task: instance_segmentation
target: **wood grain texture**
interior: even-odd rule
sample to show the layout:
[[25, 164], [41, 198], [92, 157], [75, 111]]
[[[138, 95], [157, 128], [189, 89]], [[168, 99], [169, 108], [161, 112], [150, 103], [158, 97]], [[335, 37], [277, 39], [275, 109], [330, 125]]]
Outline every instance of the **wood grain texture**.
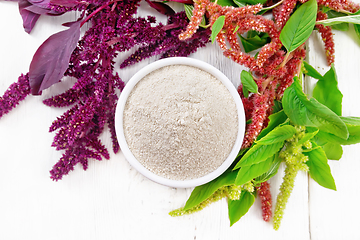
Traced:
[[[337, 187], [337, 192], [323, 188], [311, 179], [309, 182], [309, 206], [311, 239], [360, 239], [360, 233], [357, 228], [360, 226], [360, 210], [357, 206], [360, 195], [360, 188], [359, 184], [358, 173], [360, 166], [359, 145], [343, 146], [343, 157], [338, 161], [328, 161]], [[359, 99], [359, 94], [360, 84], [359, 80], [360, 72], [360, 43], [356, 36], [352, 26], [349, 32], [334, 31], [335, 47], [335, 66], [338, 77], [339, 88], [343, 95], [343, 116], [360, 116]], [[309, 42], [310, 54], [309, 62], [314, 66], [317, 66], [317, 70], [324, 74], [329, 68], [325, 63], [323, 52], [314, 50], [322, 46], [322, 41], [315, 33]], [[309, 86], [313, 85], [315, 81], [310, 79]]]
[[[358, 145], [344, 148], [344, 155], [340, 162], [331, 162], [331, 167], [338, 189], [337, 193], [319, 187], [303, 173], [298, 174], [293, 193], [290, 198], [280, 230], [274, 231], [271, 224], [262, 221], [260, 203], [257, 199], [247, 215], [230, 228], [225, 200], [220, 201], [195, 214], [176, 218], [170, 217], [168, 212], [184, 205], [192, 189], [173, 189], [151, 182], [131, 168], [122, 154], [111, 154], [110, 160], [90, 161], [88, 171], [83, 171], [79, 166], [61, 181], [55, 183], [49, 179], [49, 171], [62, 154], [50, 147], [54, 133], [48, 133], [48, 126], [65, 110], [50, 108], [42, 104], [42, 100], [63, 91], [70, 86], [72, 82], [67, 81], [44, 91], [43, 95], [36, 97], [30, 96], [17, 108], [0, 120], [0, 160], [2, 164], [0, 171], [0, 239], [9, 240], [31, 239], [64, 240], [124, 239], [129, 240], [152, 239], [196, 240], [275, 239], [279, 240], [334, 239], [360, 239], [360, 234], [357, 230], [359, 211], [356, 204], [359, 197], [359, 187], [357, 183], [357, 173], [360, 168]], [[51, 34], [63, 29], [61, 23], [77, 18], [73, 13], [59, 17], [42, 17], [30, 36], [23, 31], [17, 4], [12, 2], [0, 2], [0, 75], [0, 95], [23, 73], [27, 72], [32, 56], [41, 43]], [[337, 67], [340, 87], [344, 95], [344, 115], [360, 116], [358, 103], [360, 84], [357, 79], [359, 75], [359, 48], [348, 35], [336, 34]], [[236, 87], [240, 82], [239, 75], [243, 68], [224, 57], [216, 44], [209, 44], [207, 47], [190, 56], [212, 64], [229, 77]], [[322, 51], [315, 50], [322, 44], [315, 41], [310, 43], [309, 56], [311, 64], [323, 66]], [[155, 59], [154, 58], [118, 72], [125, 82], [139, 69]], [[279, 174], [271, 180], [271, 190], [275, 201], [283, 176]], [[103, 136], [104, 143], [109, 147], [112, 145], [107, 131]], [[143, 5], [141, 15], [154, 12]], [[119, 61], [125, 58], [129, 53], [119, 56]]]

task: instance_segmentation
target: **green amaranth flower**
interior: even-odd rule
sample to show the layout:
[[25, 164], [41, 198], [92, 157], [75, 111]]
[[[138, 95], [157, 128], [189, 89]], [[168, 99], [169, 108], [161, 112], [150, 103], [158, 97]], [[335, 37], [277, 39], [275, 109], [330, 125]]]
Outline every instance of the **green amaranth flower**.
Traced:
[[212, 194], [209, 198], [192, 208], [184, 210], [185, 209], [181, 208], [174, 210], [169, 213], [169, 215], [174, 217], [176, 216], [180, 216], [193, 213], [199, 211], [203, 209], [212, 203], [213, 203], [225, 197], [227, 197], [232, 200], [239, 200], [241, 193], [241, 188], [240, 186], [232, 185], [228, 185], [230, 186], [225, 186], [220, 188]]
[[311, 148], [311, 143], [308, 141], [299, 144], [299, 140], [305, 136], [305, 127], [299, 126], [295, 126], [297, 133], [290, 139], [286, 141], [284, 149], [279, 153], [279, 157], [283, 159], [286, 165], [285, 172], [282, 183], [280, 187], [280, 193], [278, 194], [275, 209], [273, 223], [274, 230], [278, 230], [280, 226], [281, 220], [283, 216], [286, 205], [294, 186], [295, 179], [298, 172], [300, 170], [307, 172], [309, 169], [305, 163], [308, 161], [308, 157], [303, 154], [303, 147], [307, 148], [305, 149]]

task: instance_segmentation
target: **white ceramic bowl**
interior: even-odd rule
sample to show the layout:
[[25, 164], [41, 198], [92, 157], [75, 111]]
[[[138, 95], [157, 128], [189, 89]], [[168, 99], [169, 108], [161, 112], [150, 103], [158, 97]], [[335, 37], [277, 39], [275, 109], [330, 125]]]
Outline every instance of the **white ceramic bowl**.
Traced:
[[[211, 65], [202, 61], [191, 58], [181, 57], [174, 57], [160, 60], [146, 66], [136, 73], [129, 81], [126, 85], [121, 94], [117, 105], [115, 117], [115, 125], [117, 137], [123, 154], [130, 164], [133, 167], [147, 178], [158, 183], [171, 187], [184, 188], [202, 185], [216, 178], [229, 168], [239, 151], [243, 140], [245, 129], [245, 115], [242, 102], [232, 82], [220, 71]], [[123, 119], [123, 113], [128, 97], [135, 86], [141, 79], [151, 72], [162, 67], [172, 65], [186, 65], [196, 67], [211, 74], [222, 82], [229, 91], [235, 101], [238, 115], [238, 132], [236, 140], [231, 152], [221, 166], [214, 171], [200, 178], [188, 180], [172, 180], [157, 175], [145, 168], [133, 155], [129, 148], [124, 134]]]

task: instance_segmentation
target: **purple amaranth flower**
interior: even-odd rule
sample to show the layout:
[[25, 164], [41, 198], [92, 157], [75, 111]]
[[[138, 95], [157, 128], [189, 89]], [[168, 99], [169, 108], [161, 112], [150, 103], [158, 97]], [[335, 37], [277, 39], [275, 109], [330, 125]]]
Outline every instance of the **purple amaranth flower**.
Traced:
[[53, 122], [49, 129], [49, 132], [52, 132], [59, 129], [60, 128], [65, 126], [70, 123], [71, 118], [75, 112], [76, 107], [77, 109], [77, 104], [76, 106], [74, 106], [70, 109], [64, 113], [63, 114], [61, 117], [59, 117], [54, 121]]
[[44, 100], [43, 103], [48, 106], [59, 107], [64, 107], [72, 105], [78, 101], [78, 92], [80, 91], [76, 91], [76, 90], [72, 88], [63, 93], [48, 99]]
[[25, 99], [30, 93], [29, 79], [28, 74], [24, 75], [22, 74], [18, 79], [18, 81], [10, 85], [8, 89], [7, 89], [2, 97], [0, 97], [0, 118], [4, 115], [6, 114], [18, 105], [21, 101]]
[[152, 56], [161, 55], [161, 59], [162, 58], [177, 56], [187, 56], [192, 53], [196, 51], [198, 48], [203, 47], [209, 42], [211, 32], [210, 29], [201, 29], [190, 38], [183, 41], [178, 38], [179, 34], [185, 29], [188, 24], [188, 21], [185, 12], [178, 12], [168, 18], [167, 25], [161, 26], [161, 29], [158, 29], [159, 31], [164, 30], [164, 35], [154, 35], [153, 40], [148, 40], [142, 43], [144, 46], [141, 47], [121, 63], [120, 68], [124, 68], [130, 65], [134, 64]]
[[85, 171], [88, 167], [88, 160], [91, 158], [99, 160], [101, 160], [101, 156], [93, 151], [93, 150], [86, 148], [82, 146], [80, 146], [76, 148], [71, 148], [67, 149], [58, 162], [54, 165], [52, 170], [50, 171], [51, 177], [54, 181], [58, 181], [58, 180], [62, 179], [63, 176], [67, 174], [74, 169], [74, 166], [79, 163], [82, 165]]
[[[30, 75], [21, 76], [18, 82], [12, 85], [0, 100], [0, 117], [9, 111], [20, 101], [32, 92], [39, 95], [43, 90], [61, 80], [63, 76], [77, 79], [72, 87], [63, 93], [44, 100], [44, 104], [54, 107], [64, 107], [69, 108], [53, 122], [48, 131], [56, 133], [52, 145], [56, 149], [64, 152], [62, 156], [50, 171], [51, 179], [57, 181], [74, 169], [79, 162], [86, 171], [90, 159], [101, 160], [102, 158], [109, 159], [110, 154], [99, 138], [107, 125], [111, 135], [114, 153], [118, 152], [120, 148], [117, 139], [115, 129], [115, 111], [119, 93], [124, 87], [124, 83], [114, 69], [115, 59], [120, 52], [127, 51], [135, 47], [142, 49], [148, 48], [149, 56], [158, 55], [162, 57], [188, 55], [199, 47], [203, 46], [209, 41], [210, 29], [202, 29], [203, 34], [195, 35], [186, 41], [179, 41], [178, 36], [185, 28], [188, 22], [185, 12], [169, 15], [167, 26], [156, 22], [155, 17], [135, 17], [140, 0], [109, 1], [105, 0], [88, 0], [85, 4], [76, 0], [40, 0], [36, 2], [27, 1], [22, 7], [27, 14], [32, 14], [28, 24], [34, 24], [40, 14], [49, 14], [53, 11], [79, 11], [82, 20], [67, 25], [69, 29], [52, 36], [39, 49], [30, 68]], [[78, 41], [79, 30], [85, 22], [89, 22], [88, 29]], [[46, 58], [41, 58], [41, 52], [49, 53]], [[51, 60], [50, 64], [41, 64], [46, 60]], [[57, 57], [64, 54], [66, 58], [57, 59]], [[140, 55], [148, 53], [139, 51]], [[29, 25], [30, 30], [34, 25]], [[30, 91], [30, 82], [32, 87]]]
[[123, 90], [124, 84], [117, 73], [114, 73], [114, 64], [113, 60], [117, 55], [117, 49], [127, 50], [136, 44], [136, 41], [124, 41], [124, 46], [119, 46], [122, 42], [118, 39], [130, 39], [130, 35], [134, 32], [141, 31], [141, 26], [148, 23], [142, 19], [134, 20], [128, 19], [127, 23], [131, 26], [136, 26], [131, 32], [122, 31], [110, 26], [115, 26], [120, 17], [119, 12], [122, 9], [120, 1], [116, 9], [119, 11], [112, 10], [112, 6], [108, 6], [102, 9], [101, 14], [97, 14], [92, 17], [92, 25], [79, 42], [71, 55], [69, 66], [64, 75], [78, 79], [76, 82], [69, 90], [62, 94], [53, 97], [44, 101], [47, 105], [56, 106], [68, 106], [75, 104], [70, 110], [66, 112], [59, 118], [53, 122], [50, 131], [58, 130], [52, 145], [58, 150], [66, 150], [63, 156], [50, 172], [52, 180], [58, 180], [75, 168], [73, 166], [79, 163], [86, 169], [88, 165], [88, 160], [92, 159], [101, 160], [102, 158], [109, 159], [109, 152], [101, 142], [98, 136], [103, 132], [105, 124], [108, 124], [113, 141], [113, 149], [115, 153], [120, 149], [116, 139], [114, 124], [114, 118], [117, 99], [116, 90]]

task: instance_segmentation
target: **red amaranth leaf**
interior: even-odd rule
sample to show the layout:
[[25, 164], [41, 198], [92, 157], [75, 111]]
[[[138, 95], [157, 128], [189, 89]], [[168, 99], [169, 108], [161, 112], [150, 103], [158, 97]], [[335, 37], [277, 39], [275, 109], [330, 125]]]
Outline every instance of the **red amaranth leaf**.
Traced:
[[71, 25], [69, 29], [59, 32], [49, 37], [38, 49], [33, 57], [32, 61], [30, 65], [29, 74], [29, 80], [32, 94], [37, 95], [41, 94], [41, 91], [60, 81], [69, 65], [70, 57], [72, 53], [75, 48], [80, 37], [80, 21]]
[[174, 15], [175, 13], [175, 12], [172, 8], [165, 4], [161, 2], [152, 1], [148, 0], [145, 1], [153, 8], [159, 12], [165, 15]]

